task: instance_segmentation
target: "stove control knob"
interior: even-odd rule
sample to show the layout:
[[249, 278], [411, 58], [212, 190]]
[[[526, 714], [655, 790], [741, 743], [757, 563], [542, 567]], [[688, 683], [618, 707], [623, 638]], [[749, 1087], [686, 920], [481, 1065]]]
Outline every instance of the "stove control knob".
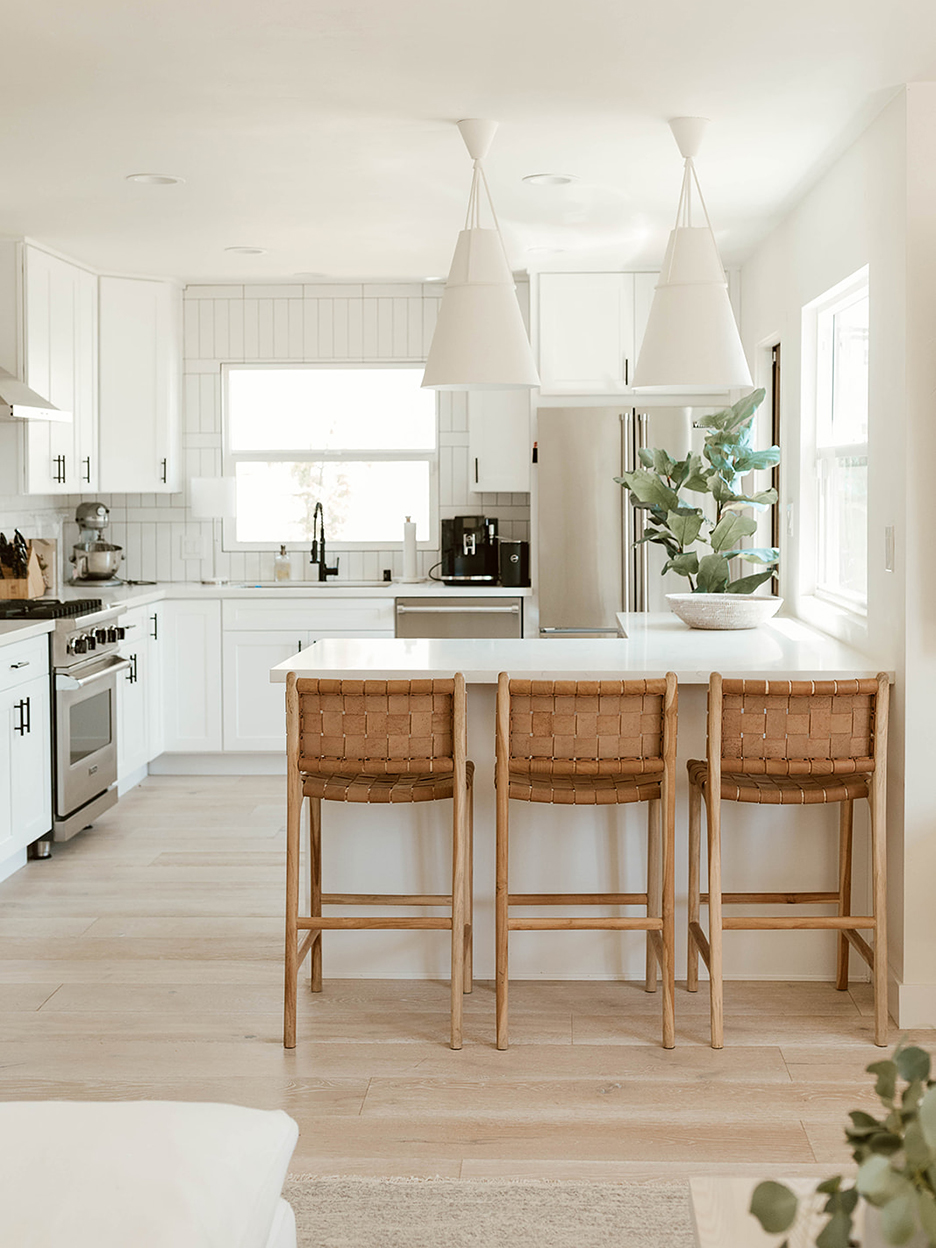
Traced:
[[108, 631], [102, 628], [95, 630], [94, 636], [97, 643], [102, 645], [107, 643], [108, 639]]
[[94, 633], [87, 633], [84, 638], [88, 651], [94, 651], [97, 645]]
[[84, 634], [74, 639], [72, 646], [73, 653], [80, 654], [86, 653], [88, 649], [87, 638]]
[[126, 635], [126, 628], [123, 626], [117, 626], [114, 631], [116, 632], [117, 636], [117, 640], [123, 640]]
[[119, 631], [116, 627], [112, 626], [106, 630], [106, 639], [108, 643], [115, 643], [119, 640], [118, 631]]

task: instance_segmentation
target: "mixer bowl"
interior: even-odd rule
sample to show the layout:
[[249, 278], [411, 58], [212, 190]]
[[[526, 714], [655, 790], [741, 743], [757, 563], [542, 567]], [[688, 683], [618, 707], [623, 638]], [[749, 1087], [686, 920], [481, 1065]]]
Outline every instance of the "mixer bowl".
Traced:
[[71, 558], [75, 569], [74, 576], [75, 580], [110, 580], [116, 576], [121, 562], [124, 557], [122, 547], [104, 542], [96, 542], [87, 547], [75, 546]]

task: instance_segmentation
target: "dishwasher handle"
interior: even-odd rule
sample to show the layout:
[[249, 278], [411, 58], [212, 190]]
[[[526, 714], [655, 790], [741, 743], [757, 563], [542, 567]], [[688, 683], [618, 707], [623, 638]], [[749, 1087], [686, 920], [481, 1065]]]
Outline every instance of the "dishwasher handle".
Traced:
[[558, 635], [578, 634], [601, 635], [621, 636], [619, 629], [615, 627], [543, 627], [539, 629], [540, 634], [553, 636]]
[[506, 614], [519, 615], [520, 607], [515, 604], [507, 606], [414, 606], [397, 605], [396, 610], [398, 614], [426, 614], [430, 615], [453, 614], [463, 615], [482, 614]]

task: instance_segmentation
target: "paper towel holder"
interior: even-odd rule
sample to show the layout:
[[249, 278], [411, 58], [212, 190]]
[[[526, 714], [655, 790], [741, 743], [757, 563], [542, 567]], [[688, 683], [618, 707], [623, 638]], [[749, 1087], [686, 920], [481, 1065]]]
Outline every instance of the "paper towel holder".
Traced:
[[408, 584], [421, 583], [425, 578], [417, 575], [418, 559], [416, 536], [416, 524], [412, 521], [411, 516], [406, 515], [403, 529], [403, 574], [398, 578], [399, 583]]

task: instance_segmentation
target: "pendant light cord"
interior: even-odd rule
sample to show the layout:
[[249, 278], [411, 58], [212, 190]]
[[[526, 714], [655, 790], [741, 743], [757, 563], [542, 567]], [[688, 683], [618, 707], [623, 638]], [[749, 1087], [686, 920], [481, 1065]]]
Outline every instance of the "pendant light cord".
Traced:
[[512, 272], [510, 263], [493, 200], [480, 158], [473, 161], [473, 173], [464, 228], [469, 232], [468, 253], [468, 264], [470, 272], [471, 238], [471, 230], [482, 228], [480, 219], [481, 209], [481, 192], [483, 188], [494, 226], [508, 270]]
[[[727, 284], [727, 276], [714, 237], [714, 233], [709, 216], [694, 163], [690, 156], [685, 159], [684, 173], [676, 215], [675, 229], [692, 228], [692, 190], [694, 185], [702, 211], [707, 229], [712, 236], [714, 248], [722, 275]], [[674, 256], [670, 253], [667, 271], [662, 277], [669, 280]]]

